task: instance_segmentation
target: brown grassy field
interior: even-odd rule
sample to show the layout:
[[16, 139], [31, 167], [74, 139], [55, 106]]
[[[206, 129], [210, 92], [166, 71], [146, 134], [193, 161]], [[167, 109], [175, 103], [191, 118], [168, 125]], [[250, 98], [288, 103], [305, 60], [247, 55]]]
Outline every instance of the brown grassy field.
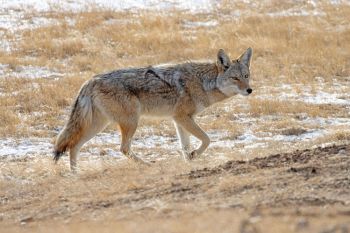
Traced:
[[233, 160], [217, 166], [208, 166], [207, 161], [199, 161], [190, 165], [175, 159], [161, 161], [151, 167], [141, 167], [125, 161], [117, 162], [111, 158], [106, 158], [99, 164], [91, 163], [77, 175], [70, 174], [65, 165], [55, 166], [44, 157], [39, 158], [8, 161], [5, 170], [8, 178], [1, 183], [2, 211], [1, 232], [98, 232], [248, 232], [347, 232], [350, 226], [349, 221], [350, 216], [349, 155], [350, 149], [349, 145], [340, 145], [279, 154], [247, 161]]
[[[96, 8], [88, 12], [73, 13], [58, 11], [25, 13], [23, 20], [33, 21], [40, 16], [55, 23], [28, 29], [8, 30], [0, 28], [1, 38], [11, 44], [11, 50], [0, 49], [0, 222], [0, 232], [111, 232], [321, 232], [350, 232], [350, 210], [350, 117], [350, 6], [346, 4], [331, 4], [325, 1], [318, 4], [316, 9], [310, 2], [277, 1], [257, 2], [252, 5], [239, 1], [222, 1], [213, 11], [205, 13], [191, 13], [179, 10], [156, 11], [146, 10], [120, 12]], [[219, 48], [223, 48], [235, 59], [248, 47], [253, 47], [252, 80], [253, 95], [248, 98], [238, 96], [210, 108], [199, 115], [197, 121], [211, 136], [213, 142], [203, 157], [191, 163], [185, 163], [178, 154], [175, 133], [171, 121], [143, 119], [135, 137], [134, 151], [145, 159], [155, 163], [150, 167], [137, 166], [115, 154], [118, 149], [116, 126], [111, 125], [100, 137], [83, 148], [78, 176], [70, 174], [66, 157], [55, 166], [52, 161], [50, 144], [67, 119], [70, 106], [82, 83], [96, 74], [120, 68], [208, 59], [214, 60]], [[24, 146], [35, 147], [30, 153], [19, 154]], [[300, 8], [309, 14], [298, 14]]]

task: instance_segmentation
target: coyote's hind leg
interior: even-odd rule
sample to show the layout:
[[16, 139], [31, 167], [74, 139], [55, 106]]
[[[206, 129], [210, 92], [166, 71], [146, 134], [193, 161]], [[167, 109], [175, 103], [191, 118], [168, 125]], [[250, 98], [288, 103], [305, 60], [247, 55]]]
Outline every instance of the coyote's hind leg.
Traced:
[[135, 134], [138, 122], [138, 119], [129, 119], [128, 121], [124, 122], [119, 122], [120, 130], [121, 130], [122, 140], [120, 148], [121, 151], [125, 156], [134, 161], [143, 164], [149, 164], [147, 163], [135, 155], [131, 150], [131, 143], [133, 135]]
[[95, 112], [94, 112], [92, 120], [92, 122], [84, 128], [83, 132], [79, 140], [75, 146], [71, 148], [69, 152], [70, 158], [70, 166], [72, 171], [76, 173], [77, 162], [77, 158], [80, 150], [83, 145], [97, 134], [103, 130], [109, 123], [108, 119], [103, 115], [101, 113]]

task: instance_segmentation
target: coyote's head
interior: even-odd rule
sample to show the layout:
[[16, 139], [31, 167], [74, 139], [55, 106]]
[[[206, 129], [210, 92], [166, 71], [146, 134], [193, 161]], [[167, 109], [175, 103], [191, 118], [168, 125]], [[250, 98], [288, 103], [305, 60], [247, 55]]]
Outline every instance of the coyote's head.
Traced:
[[231, 96], [236, 94], [247, 95], [251, 94], [252, 90], [249, 85], [250, 73], [250, 63], [252, 55], [252, 49], [248, 48], [245, 53], [244, 53], [236, 60], [231, 61], [227, 54], [221, 48], [218, 52], [217, 63], [219, 69], [219, 73], [218, 75], [216, 84], [218, 89], [226, 95]]

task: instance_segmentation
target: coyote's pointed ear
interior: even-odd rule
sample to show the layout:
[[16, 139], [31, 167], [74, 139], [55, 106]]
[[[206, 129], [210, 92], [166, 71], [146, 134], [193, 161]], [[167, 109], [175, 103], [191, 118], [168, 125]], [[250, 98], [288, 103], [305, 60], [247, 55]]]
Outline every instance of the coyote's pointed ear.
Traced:
[[252, 55], [252, 48], [249, 47], [246, 51], [246, 52], [242, 54], [239, 58], [239, 59], [241, 62], [249, 67], [250, 67], [250, 63]]
[[231, 63], [230, 59], [229, 58], [223, 49], [221, 49], [218, 51], [217, 58], [217, 63], [220, 68], [224, 71], [225, 71], [230, 67]]

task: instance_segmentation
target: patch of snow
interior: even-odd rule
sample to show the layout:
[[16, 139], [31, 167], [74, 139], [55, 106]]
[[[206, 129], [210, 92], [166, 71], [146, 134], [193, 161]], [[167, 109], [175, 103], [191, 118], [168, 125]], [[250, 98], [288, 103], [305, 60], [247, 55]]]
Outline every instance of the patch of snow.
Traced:
[[329, 93], [322, 91], [318, 91], [315, 95], [304, 93], [304, 97], [301, 99], [305, 102], [313, 104], [327, 104], [346, 105], [350, 105], [350, 97], [349, 95], [349, 99], [341, 99], [339, 98], [339, 94], [333, 93]]
[[1, 139], [0, 142], [0, 156], [4, 156], [19, 157], [26, 155], [45, 154], [51, 154], [52, 150], [52, 144], [50, 139], [42, 138], [19, 139], [18, 139], [9, 138], [5, 139]]
[[0, 76], [4, 75], [6, 71], [7, 70], [9, 65], [7, 64], [0, 64]]
[[325, 131], [323, 130], [316, 130], [308, 132], [300, 135], [274, 135], [273, 137], [269, 138], [270, 140], [279, 141], [291, 142], [298, 141], [303, 141], [317, 138], [325, 135]]
[[279, 89], [275, 91], [278, 92], [278, 100], [287, 100], [300, 101], [312, 104], [325, 104], [346, 105], [350, 105], [350, 95], [347, 91], [347, 87], [334, 81], [330, 87], [328, 83], [327, 85], [328, 88], [332, 90], [338, 90], [333, 92], [327, 92], [321, 89], [326, 85], [323, 81], [323, 77], [315, 77], [318, 82], [318, 89], [314, 94], [310, 86], [302, 86], [302, 92], [298, 93], [294, 90], [292, 86], [288, 85], [283, 85], [276, 87], [266, 87], [260, 88], [265, 92], [255, 97], [257, 98], [264, 99], [275, 99], [277, 96], [270, 94], [271, 90]]
[[13, 96], [11, 97], [16, 96], [21, 92], [17, 91], [16, 91], [8, 93], [2, 93], [0, 90], [0, 96], [5, 97]]
[[245, 143], [251, 143], [260, 139], [256, 136], [250, 131], [245, 133], [244, 134], [239, 136], [237, 139]]
[[99, 134], [90, 140], [86, 145], [93, 144], [120, 144], [120, 134], [118, 133], [99, 133]]
[[267, 143], [265, 142], [259, 142], [257, 143], [253, 143], [248, 145], [243, 148], [246, 149], [250, 149], [259, 148], [263, 148], [267, 147]]
[[350, 1], [348, 0], [329, 0], [330, 3], [334, 5], [340, 5], [341, 4], [350, 5]]
[[91, 10], [95, 8], [99, 8], [113, 10], [117, 11], [130, 10], [140, 9], [155, 10], [178, 9], [183, 10], [188, 10], [194, 12], [206, 12], [212, 9], [215, 2], [211, 0], [198, 0], [194, 1], [174, 0], [163, 1], [155, 0], [123, 0], [119, 1], [101, 0], [74, 0], [76, 1], [65, 0], [59, 1], [59, 3], [55, 0], [28, 0], [24, 1], [18, 0], [2, 0], [0, 2], [1, 8], [5, 9], [22, 10], [34, 10], [40, 12], [45, 12], [53, 10], [59, 10], [77, 12], [83, 11], [87, 11]]
[[27, 78], [35, 79], [36, 78], [50, 78], [55, 77], [53, 78], [65, 76], [64, 75], [64, 74], [51, 70], [45, 67], [41, 67], [29, 65], [27, 66], [17, 66], [14, 72], [5, 72], [7, 73], [1, 75], [1, 73], [0, 72], [0, 77], [4, 77], [4, 76], [8, 77]]
[[323, 77], [317, 76], [316, 75], [315, 80], [317, 80], [318, 81], [320, 85], [324, 85], [325, 79]]
[[[172, 9], [189, 10], [193, 12], [207, 12], [213, 9], [215, 5], [220, 4], [220, 1], [210, 0], [198, 0], [194, 1], [176, 0], [161, 1], [157, 0], [122, 0], [118, 1], [102, 0], [77, 0], [73, 1], [69, 0], [62, 0], [58, 2], [55, 0], [28, 0], [24, 1], [18, 0], [1, 0], [0, 4], [3, 8], [16, 10], [23, 9], [35, 10], [40, 12], [54, 10], [56, 9], [68, 11], [73, 11], [73, 12], [90, 10], [97, 7], [112, 10], [119, 10], [117, 11], [140, 9], [157, 10]], [[332, 4], [345, 4], [349, 5], [349, 0], [328, 0]], [[257, 7], [257, 2], [255, 1], [241, 0], [241, 2], [247, 5]], [[311, 0], [307, 3], [317, 9], [318, 1]]]
[[[174, 137], [170, 137], [155, 135], [147, 135], [149, 136], [139, 137], [135, 137], [132, 142], [132, 147], [143, 148], [153, 148], [161, 146], [165, 149], [173, 149], [177, 148], [178, 144], [176, 138]], [[120, 145], [121, 141], [120, 138], [120, 133], [116, 132], [114, 133], [101, 133], [89, 141], [86, 145], [97, 144], [101, 145], [106, 144], [111, 144]]]
[[161, 147], [165, 149], [178, 149], [178, 144], [175, 138], [176, 137], [168, 137], [156, 135], [151, 135], [153, 136], [143, 137], [139, 137], [134, 139], [136, 140], [133, 140], [133, 146], [139, 147], [142, 148], [146, 148], [150, 149], [152, 148]]
[[188, 21], [183, 22], [184, 27], [188, 28], [205, 27], [214, 27], [218, 25], [218, 21], [214, 20], [210, 20], [210, 21], [201, 22], [201, 21], [192, 22]]
[[133, 24], [140, 24], [140, 21], [139, 21], [135, 19], [131, 20], [132, 19], [109, 19], [103, 22], [106, 25], [115, 25], [113, 24], [119, 25], [123, 25], [132, 23]]
[[118, 158], [122, 157], [122, 153], [118, 150], [109, 148], [105, 148], [107, 149], [104, 149], [105, 153], [109, 156], [115, 157]]
[[1, 50], [5, 52], [10, 52], [12, 47], [11, 44], [8, 40], [0, 40], [0, 50]]
[[314, 139], [325, 135], [325, 131], [321, 130], [316, 130], [308, 132], [307, 132], [303, 134], [297, 135], [281, 135], [279, 134], [275, 135], [271, 135], [271, 133], [267, 133], [266, 135], [262, 136], [257, 136], [255, 135], [251, 132], [246, 133], [238, 137], [238, 142], [244, 143], [249, 145], [244, 148], [253, 148], [258, 147], [263, 144], [260, 143], [264, 144], [268, 141], [279, 141], [290, 142]]
[[350, 128], [350, 118], [327, 118], [318, 117], [314, 118], [307, 118], [301, 121], [304, 123], [309, 124], [314, 124], [319, 125], [323, 127], [328, 126], [349, 126]]
[[267, 13], [268, 16], [273, 17], [282, 17], [299, 16], [323, 16], [327, 15], [325, 13], [318, 10], [313, 10], [295, 9], [290, 9], [286, 10], [283, 10], [283, 11]]
[[33, 29], [45, 26], [56, 24], [58, 24], [58, 21], [56, 20], [43, 17], [39, 17], [27, 18], [25, 17], [25, 13], [21, 11], [17, 11], [11, 10], [5, 11], [4, 12], [5, 8], [0, 8], [0, 28], [3, 29], [7, 30], [13, 33], [17, 31], [19, 31], [27, 29]]
[[282, 90], [285, 90], [292, 91], [293, 89], [291, 85], [289, 84], [282, 84], [278, 87]]
[[[270, 133], [258, 136], [249, 130], [235, 139], [226, 139], [230, 132], [224, 131], [212, 131], [208, 132], [211, 142], [210, 147], [214, 148], [216, 147], [227, 148], [231, 149], [238, 145], [243, 146], [245, 151], [247, 149], [262, 148], [267, 147], [269, 142], [276, 141], [291, 143], [302, 141], [315, 139], [324, 136], [328, 132], [324, 130], [313, 130], [300, 135], [274, 135]], [[5, 139], [0, 139], [0, 157], [11, 157], [32, 156], [40, 154], [51, 156], [53, 147], [51, 138], [35, 138], [21, 139], [7, 138]], [[168, 150], [172, 153], [180, 149], [179, 140], [174, 136], [146, 135], [141, 137], [137, 135], [132, 142], [132, 148], [146, 149], [147, 157], [158, 160], [163, 158], [158, 153], [153, 153], [152, 149], [159, 148]], [[110, 156], [121, 158], [123, 156], [119, 150], [120, 140], [120, 136], [119, 132], [111, 133], [101, 133], [99, 134], [84, 145], [85, 151], [81, 152], [81, 156], [90, 155], [100, 155], [102, 152]], [[332, 124], [345, 124], [350, 125], [350, 119], [335, 119], [331, 120]], [[200, 142], [197, 138], [191, 137], [191, 144], [193, 148], [199, 146]], [[322, 125], [326, 119], [323, 119], [307, 119], [314, 122], [319, 121]], [[98, 147], [95, 145], [100, 145], [104, 147]]]
[[[3, 39], [4, 40], [0, 40], [0, 50], [4, 51], [5, 52], [10, 52], [11, 50], [11, 42], [7, 40]], [[0, 31], [0, 38], [4, 38], [5, 37], [5, 33], [4, 31]]]

